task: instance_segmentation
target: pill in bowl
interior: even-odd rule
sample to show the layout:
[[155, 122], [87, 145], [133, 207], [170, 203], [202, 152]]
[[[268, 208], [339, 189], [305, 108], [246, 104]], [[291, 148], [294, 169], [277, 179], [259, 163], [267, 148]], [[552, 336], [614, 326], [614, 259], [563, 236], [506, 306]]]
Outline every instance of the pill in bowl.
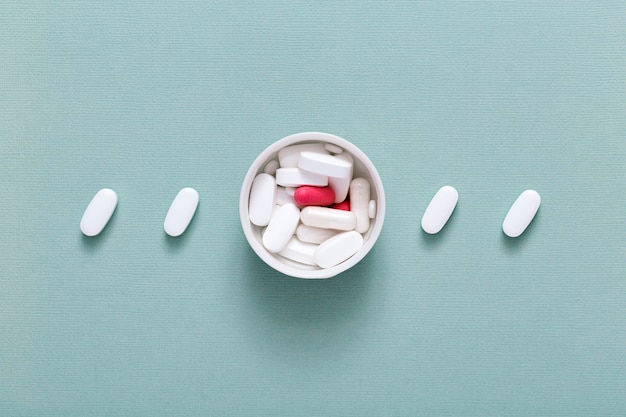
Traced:
[[246, 238], [252, 249], [263, 261], [276, 270], [292, 277], [316, 279], [333, 277], [355, 265], [364, 258], [376, 242], [382, 230], [385, 213], [385, 197], [382, 181], [374, 165], [360, 149], [350, 142], [332, 134], [317, 132], [306, 132], [288, 136], [272, 144], [257, 157], [246, 174], [241, 190], [239, 210], [242, 227]]

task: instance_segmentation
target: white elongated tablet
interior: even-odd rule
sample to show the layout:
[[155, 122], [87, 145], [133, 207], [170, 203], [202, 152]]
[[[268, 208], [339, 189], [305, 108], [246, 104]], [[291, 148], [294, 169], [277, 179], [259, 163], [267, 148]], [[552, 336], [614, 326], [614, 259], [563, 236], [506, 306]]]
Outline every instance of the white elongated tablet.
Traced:
[[310, 172], [329, 177], [340, 178], [350, 178], [352, 171], [352, 164], [344, 159], [325, 153], [310, 152], [306, 151], [301, 153], [298, 162], [298, 168]]
[[276, 183], [274, 177], [266, 173], [262, 173], [257, 175], [253, 181], [251, 188], [249, 202], [249, 214], [250, 220], [254, 225], [261, 226], [265, 226], [269, 223], [276, 200]]
[[199, 198], [198, 192], [195, 189], [187, 187], [180, 190], [169, 207], [164, 223], [164, 229], [167, 234], [173, 237], [180, 236], [186, 230], [194, 215], [198, 206]]
[[421, 223], [422, 228], [426, 233], [435, 234], [439, 232], [447, 222], [454, 210], [458, 201], [458, 192], [454, 187], [448, 186], [444, 186], [438, 190], [431, 200], [426, 210], [423, 215]]
[[300, 216], [300, 211], [294, 204], [286, 204], [282, 206], [276, 206], [273, 211], [271, 219], [263, 235], [262, 242], [264, 246], [269, 252], [276, 253], [282, 250], [287, 244], [295, 232]]
[[317, 265], [323, 268], [329, 268], [338, 264], [346, 260], [359, 251], [363, 244], [363, 237], [358, 231], [346, 231], [338, 234], [330, 238], [319, 246], [314, 253], [313, 259]]
[[355, 230], [360, 233], [364, 233], [369, 229], [370, 223], [369, 211], [370, 193], [370, 184], [365, 178], [354, 178], [350, 185], [350, 211], [356, 215], [357, 223]]
[[306, 225], [325, 229], [348, 230], [352, 230], [356, 227], [357, 221], [356, 216], [350, 211], [328, 208], [329, 207], [307, 206], [302, 211], [300, 217], [301, 221]]
[[342, 153], [334, 156], [340, 159], [347, 161], [352, 167], [350, 171], [350, 175], [345, 178], [341, 178], [329, 177], [328, 182], [329, 187], [332, 188], [335, 193], [335, 203], [340, 203], [344, 201], [347, 197], [349, 193], [350, 184], [352, 179], [353, 169], [353, 159], [351, 155], [346, 152]]
[[276, 172], [276, 184], [286, 187], [298, 187], [303, 185], [320, 186], [328, 186], [328, 177], [323, 175], [318, 174], [302, 170], [298, 168], [279, 168]]
[[329, 238], [339, 233], [338, 230], [330, 229], [326, 229], [309, 226], [304, 224], [300, 224], [296, 230], [296, 234], [299, 239], [303, 242], [311, 243], [316, 244], [321, 244]]
[[318, 245], [304, 242], [300, 241], [297, 237], [293, 236], [286, 245], [278, 254], [286, 258], [303, 264], [310, 265], [316, 265], [313, 259], [313, 255]]
[[98, 191], [89, 204], [84, 213], [81, 219], [80, 228], [83, 234], [87, 236], [96, 236], [102, 231], [107, 224], [116, 208], [118, 201], [117, 193], [110, 189], [106, 188]]
[[534, 190], [526, 190], [520, 194], [509, 210], [503, 222], [503, 230], [506, 235], [513, 238], [521, 235], [532, 221], [541, 203], [541, 196]]
[[299, 158], [301, 152], [308, 151], [314, 152], [327, 153], [324, 143], [310, 143], [288, 146], [282, 149], [278, 153], [278, 157], [281, 168], [293, 168], [297, 167]]

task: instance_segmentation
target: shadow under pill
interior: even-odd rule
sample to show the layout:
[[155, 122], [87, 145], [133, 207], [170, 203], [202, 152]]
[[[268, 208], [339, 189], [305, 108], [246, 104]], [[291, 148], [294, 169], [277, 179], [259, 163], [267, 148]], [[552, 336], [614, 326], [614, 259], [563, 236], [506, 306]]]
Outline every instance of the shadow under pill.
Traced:
[[196, 217], [198, 216], [200, 207], [198, 206], [194, 214], [194, 216], [191, 220], [186, 229], [181, 235], [175, 237], [168, 235], [164, 230], [163, 232], [165, 243], [166, 249], [172, 252], [177, 252], [181, 250], [187, 245], [188, 240], [190, 240], [195, 232], [194, 223]]
[[98, 235], [94, 236], [86, 236], [79, 230], [81, 238], [81, 243], [80, 245], [83, 250], [87, 252], [93, 252], [97, 250], [103, 245], [105, 241], [109, 240], [111, 232], [110, 230], [115, 227], [115, 223], [117, 222], [115, 213], [114, 212], [107, 224], [104, 228]]
[[526, 242], [530, 241], [536, 233], [536, 229], [540, 226], [537, 224], [541, 222], [541, 209], [539, 209], [531, 222], [526, 229], [520, 236], [513, 238], [506, 235], [501, 229], [500, 231], [502, 244], [506, 251], [509, 252], [515, 251], [527, 244]]
[[446, 223], [443, 227], [438, 233], [434, 234], [430, 234], [425, 232], [420, 225], [419, 230], [421, 236], [421, 240], [423, 244], [423, 247], [429, 250], [438, 248], [440, 246], [448, 239], [450, 234], [454, 233], [454, 230], [452, 230], [455, 226], [457, 216], [457, 212], [460, 210], [458, 204], [455, 209]]

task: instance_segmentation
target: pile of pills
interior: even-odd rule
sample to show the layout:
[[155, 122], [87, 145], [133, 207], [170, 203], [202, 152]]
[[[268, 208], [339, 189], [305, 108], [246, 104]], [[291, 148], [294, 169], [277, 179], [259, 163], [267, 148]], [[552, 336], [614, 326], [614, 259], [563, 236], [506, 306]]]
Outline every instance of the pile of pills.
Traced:
[[359, 251], [364, 241], [363, 235], [370, 229], [370, 220], [376, 216], [376, 202], [370, 198], [371, 186], [367, 179], [359, 177], [353, 179], [354, 163], [352, 156], [336, 145], [315, 142], [288, 146], [278, 151], [278, 160], [270, 160], [253, 181], [250, 192], [248, 212], [251, 223], [262, 229], [262, 244], [269, 252], [310, 267], [329, 268], [344, 262]]

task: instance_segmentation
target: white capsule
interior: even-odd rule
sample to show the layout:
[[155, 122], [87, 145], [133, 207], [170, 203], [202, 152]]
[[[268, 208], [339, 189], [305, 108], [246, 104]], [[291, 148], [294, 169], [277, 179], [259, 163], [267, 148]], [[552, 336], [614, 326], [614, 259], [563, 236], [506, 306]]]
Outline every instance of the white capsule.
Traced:
[[350, 211], [356, 215], [357, 223], [355, 230], [360, 233], [365, 233], [369, 229], [370, 223], [369, 211], [370, 191], [370, 184], [365, 178], [355, 178], [350, 185]]
[[337, 234], [339, 231], [332, 229], [326, 229], [309, 226], [304, 224], [300, 224], [296, 230], [296, 234], [299, 239], [303, 242], [311, 243], [316, 244], [321, 244], [329, 238]]
[[336, 145], [330, 143], [326, 143], [325, 145], [325, 149], [329, 152], [333, 154], [341, 154], [343, 151], [344, 150], [340, 147]]
[[103, 230], [114, 212], [118, 202], [117, 194], [113, 190], [105, 188], [98, 191], [87, 207], [81, 219], [80, 228], [83, 234], [87, 236], [96, 236]]
[[194, 215], [198, 205], [199, 200], [199, 196], [196, 190], [189, 187], [187, 187], [180, 190], [171, 204], [166, 216], [164, 223], [164, 229], [167, 234], [173, 237], [179, 236], [186, 230]]
[[285, 247], [295, 231], [299, 221], [300, 215], [299, 209], [294, 204], [286, 204], [282, 206], [276, 206], [272, 214], [271, 219], [263, 235], [262, 242], [265, 248], [270, 252], [276, 253], [280, 251]]
[[307, 152], [301, 152], [298, 162], [298, 168], [310, 172], [329, 177], [340, 178], [348, 178], [351, 176], [352, 168], [352, 164], [345, 160], [325, 153]]
[[532, 221], [539, 208], [541, 201], [540, 195], [534, 190], [526, 190], [520, 194], [509, 210], [503, 222], [503, 230], [506, 235], [513, 238], [521, 235]]
[[302, 222], [306, 225], [325, 229], [348, 230], [354, 229], [357, 223], [357, 219], [354, 214], [350, 211], [334, 209], [326, 207], [312, 206], [307, 206], [302, 211], [300, 217]]
[[329, 177], [328, 182], [329, 187], [332, 188], [335, 193], [335, 203], [340, 203], [344, 201], [347, 197], [349, 193], [350, 183], [352, 179], [353, 167], [353, 158], [346, 152], [341, 153], [335, 156], [348, 162], [351, 166], [350, 173], [348, 177], [344, 178], [337, 178]]
[[284, 187], [287, 194], [293, 197], [297, 188], [295, 187]]
[[313, 255], [318, 245], [309, 243], [302, 242], [298, 238], [294, 236], [289, 241], [285, 247], [278, 253], [281, 256], [303, 264], [310, 265], [316, 265], [313, 259]]
[[328, 177], [296, 168], [279, 168], [276, 172], [276, 184], [286, 187], [298, 187], [303, 185], [320, 186], [328, 186]]
[[297, 167], [300, 153], [306, 151], [326, 153], [325, 147], [323, 143], [307, 143], [303, 144], [292, 145], [281, 149], [278, 153], [278, 157], [280, 164], [281, 168], [293, 168]]
[[444, 186], [438, 190], [431, 200], [422, 218], [421, 224], [422, 228], [426, 233], [435, 234], [439, 232], [445, 225], [455, 209], [458, 199], [458, 192], [454, 187], [448, 186]]
[[275, 175], [276, 171], [279, 167], [279, 164], [277, 160], [270, 160], [265, 166], [263, 170], [263, 172], [273, 176]]
[[330, 238], [323, 243], [315, 250], [313, 258], [316, 264], [323, 268], [329, 268], [345, 261], [359, 251], [363, 244], [363, 238], [361, 234], [355, 231], [348, 231], [346, 232], [340, 233]]
[[250, 221], [255, 225], [260, 226], [264, 226], [269, 223], [276, 200], [276, 185], [274, 177], [265, 173], [261, 173], [255, 177], [252, 184], [249, 201], [249, 213]]
[[287, 189], [283, 187], [277, 187], [276, 200], [276, 204], [279, 205], [290, 204], [294, 204], [295, 206], [295, 201], [292, 193], [290, 195]]
[[374, 200], [370, 200], [368, 207], [368, 215], [370, 219], [371, 219], [375, 218], [376, 214], [376, 201]]

